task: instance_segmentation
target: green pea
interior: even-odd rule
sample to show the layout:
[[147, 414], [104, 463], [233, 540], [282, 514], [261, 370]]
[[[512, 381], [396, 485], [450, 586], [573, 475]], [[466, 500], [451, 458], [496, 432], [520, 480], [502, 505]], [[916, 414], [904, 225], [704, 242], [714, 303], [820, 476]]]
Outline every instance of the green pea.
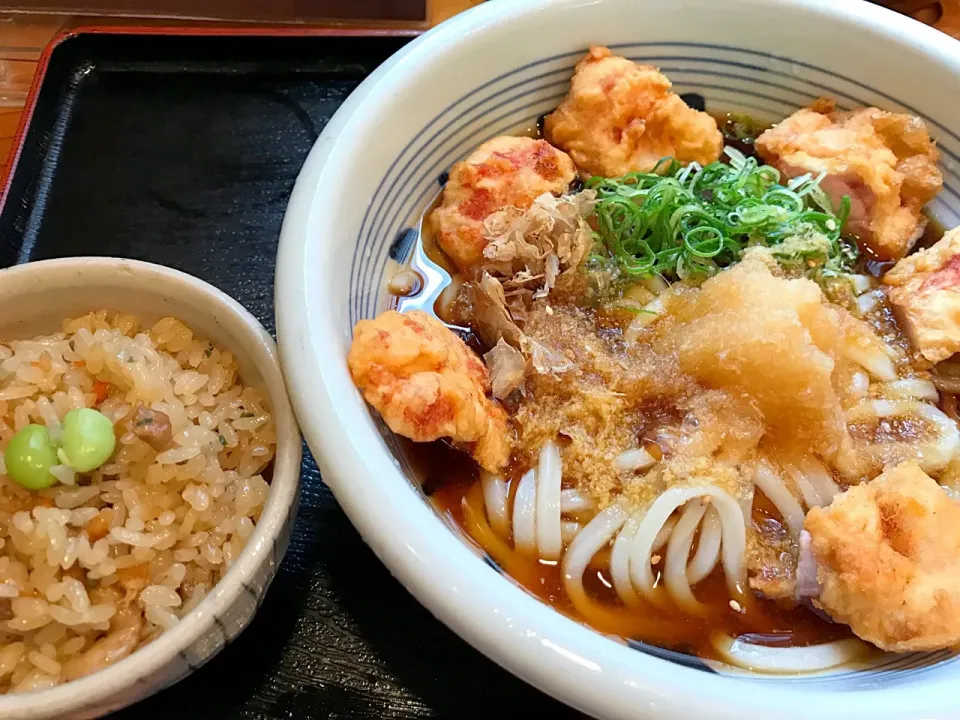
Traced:
[[30, 423], [13, 436], [4, 452], [4, 460], [8, 476], [20, 485], [32, 490], [37, 490], [49, 487], [58, 481], [50, 472], [51, 467], [58, 464], [56, 449], [45, 426]]
[[89, 472], [99, 467], [109, 459], [114, 450], [116, 441], [112, 422], [97, 410], [87, 408], [73, 409], [64, 416], [61, 446], [58, 457], [77, 472]]

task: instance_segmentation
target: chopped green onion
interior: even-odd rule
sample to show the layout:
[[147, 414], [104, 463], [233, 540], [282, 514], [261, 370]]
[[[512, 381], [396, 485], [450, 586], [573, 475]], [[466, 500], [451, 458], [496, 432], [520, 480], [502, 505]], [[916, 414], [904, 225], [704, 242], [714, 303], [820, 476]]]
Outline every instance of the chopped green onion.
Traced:
[[638, 307], [624, 303], [617, 303], [611, 306], [612, 308], [618, 311], [626, 312], [631, 314], [638, 315], [644, 314], [657, 315], [655, 311], [647, 309], [642, 307]]
[[727, 162], [715, 162], [703, 167], [694, 162], [685, 167], [672, 158], [662, 158], [650, 173], [632, 173], [616, 179], [593, 177], [585, 185], [597, 192], [594, 258], [613, 257], [627, 275], [646, 277], [660, 274], [670, 279], [708, 276], [738, 261], [746, 249], [754, 246], [771, 247], [777, 260], [785, 264], [797, 262], [828, 274], [848, 271], [857, 257], [856, 244], [841, 234], [851, 207], [846, 196], [837, 212], [820, 185], [826, 174], [798, 176], [781, 185], [779, 172], [731, 147], [726, 147]]

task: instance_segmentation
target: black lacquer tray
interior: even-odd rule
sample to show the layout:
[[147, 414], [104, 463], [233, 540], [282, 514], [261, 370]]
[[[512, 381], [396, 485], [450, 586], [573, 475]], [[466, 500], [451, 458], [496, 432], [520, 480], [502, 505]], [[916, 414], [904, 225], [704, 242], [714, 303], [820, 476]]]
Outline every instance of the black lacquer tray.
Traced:
[[[0, 215], [0, 266], [46, 258], [79, 255], [112, 255], [161, 263], [195, 275], [236, 297], [272, 331], [275, 252], [285, 205], [303, 160], [327, 121], [356, 85], [408, 38], [359, 34], [304, 37], [112, 32], [80, 33], [62, 40], [46, 55]], [[375, 558], [341, 512], [307, 452], [303, 463], [300, 511], [289, 550], [256, 620], [237, 641], [185, 681], [117, 715], [124, 718], [459, 718], [577, 716], [483, 658], [425, 611]]]

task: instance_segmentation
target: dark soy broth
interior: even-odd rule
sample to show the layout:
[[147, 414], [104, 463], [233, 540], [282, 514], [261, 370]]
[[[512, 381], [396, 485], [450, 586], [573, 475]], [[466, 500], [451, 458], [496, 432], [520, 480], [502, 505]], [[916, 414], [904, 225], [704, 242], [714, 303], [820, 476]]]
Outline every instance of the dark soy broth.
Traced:
[[[704, 616], [696, 617], [669, 606], [661, 608], [650, 605], [628, 609], [618, 599], [606, 570], [597, 565], [589, 567], [583, 580], [591, 603], [587, 608], [576, 608], [564, 590], [560, 563], [541, 560], [514, 550], [509, 543], [496, 535], [486, 522], [478, 471], [468, 456], [441, 442], [420, 445], [406, 444], [408, 456], [423, 481], [423, 490], [436, 510], [462, 533], [465, 538], [485, 551], [507, 575], [529, 592], [558, 611], [601, 632], [641, 641], [708, 659], [719, 659], [708, 638], [717, 630], [756, 643], [774, 646], [806, 646], [852, 637], [847, 626], [830, 623], [803, 606], [788, 607], [757, 597], [738, 613], [730, 606], [729, 593], [719, 565], [709, 577], [697, 585], [695, 595], [708, 609]], [[754, 504], [754, 523], [778, 523], [774, 509], [760, 496]], [[607, 559], [609, 551], [601, 550], [596, 558]]]

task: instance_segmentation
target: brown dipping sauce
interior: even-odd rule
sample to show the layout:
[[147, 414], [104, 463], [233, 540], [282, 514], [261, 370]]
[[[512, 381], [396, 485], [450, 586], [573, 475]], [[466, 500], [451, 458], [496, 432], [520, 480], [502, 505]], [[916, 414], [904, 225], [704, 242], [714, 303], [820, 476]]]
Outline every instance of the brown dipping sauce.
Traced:
[[[404, 443], [407, 455], [423, 482], [422, 489], [438, 513], [462, 533], [464, 539], [485, 551], [504, 573], [528, 591], [558, 611], [601, 632], [653, 644], [668, 649], [708, 659], [720, 659], [710, 643], [710, 634], [719, 631], [759, 644], [786, 647], [808, 646], [853, 637], [848, 627], [828, 622], [803, 606], [783, 607], [772, 601], [758, 598], [741, 612], [736, 612], [731, 605], [721, 566], [695, 587], [695, 595], [709, 609], [704, 617], [695, 617], [672, 607], [660, 608], [649, 605], [627, 609], [616, 595], [606, 569], [588, 568], [583, 584], [595, 606], [587, 616], [573, 606], [564, 589], [560, 565], [518, 552], [489, 531], [476, 533], [467, 516], [485, 518], [477, 468], [468, 456], [440, 441], [425, 444]], [[754, 504], [753, 524], [779, 525], [774, 510], [760, 496]]]

